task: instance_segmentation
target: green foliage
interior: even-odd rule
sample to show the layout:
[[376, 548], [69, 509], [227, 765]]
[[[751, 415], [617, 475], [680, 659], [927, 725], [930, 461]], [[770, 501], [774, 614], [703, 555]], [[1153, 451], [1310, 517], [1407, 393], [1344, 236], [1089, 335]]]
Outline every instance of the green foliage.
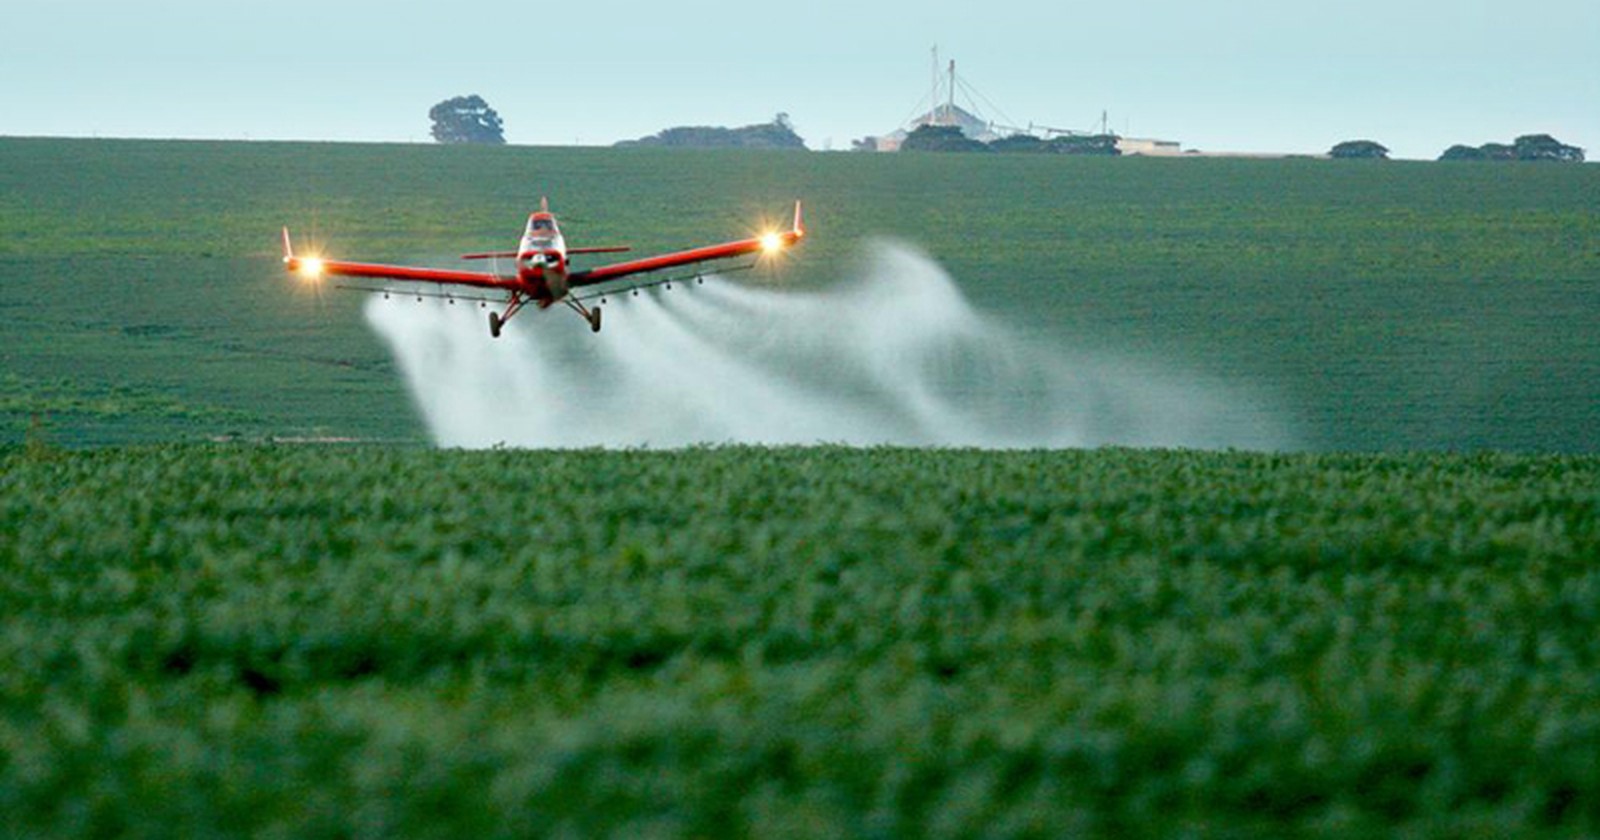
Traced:
[[1139, 451], [1029, 452], [715, 448], [670, 452], [435, 452], [379, 447], [171, 446], [74, 452], [43, 463], [0, 449], [0, 807], [17, 835], [715, 835], [1350, 836], [1591, 836], [1600, 828], [1600, 458], [1298, 456]]
[[1339, 143], [1332, 147], [1328, 153], [1329, 157], [1336, 159], [1387, 159], [1389, 150], [1381, 144], [1370, 140], [1352, 140]]
[[924, 124], [910, 132], [900, 145], [900, 152], [979, 152], [989, 151], [990, 147], [983, 142], [967, 137], [959, 126]]
[[0, 416], [13, 423], [17, 417], [34, 417], [44, 414], [68, 417], [78, 416], [107, 420], [131, 419], [145, 416], [175, 420], [205, 420], [225, 423], [249, 419], [246, 413], [219, 408], [190, 406], [175, 397], [134, 386], [120, 385], [93, 392], [69, 379], [52, 382], [34, 382], [9, 374], [0, 379]]
[[653, 135], [636, 140], [620, 141], [613, 145], [625, 148], [631, 147], [776, 149], [803, 150], [807, 148], [802, 138], [794, 131], [785, 114], [779, 114], [772, 122], [735, 128], [699, 126], [670, 128]]
[[1439, 157], [1440, 161], [1455, 161], [1470, 160], [1583, 162], [1585, 158], [1583, 149], [1562, 143], [1548, 134], [1518, 136], [1513, 144], [1487, 143], [1479, 147], [1472, 147], [1458, 144], [1450, 147]]
[[45, 417], [41, 414], [35, 413], [29, 419], [26, 435], [24, 439], [23, 456], [26, 460], [33, 462], [49, 461], [57, 456], [57, 449], [49, 442]]
[[1584, 162], [1583, 150], [1560, 142], [1548, 134], [1520, 135], [1513, 143], [1517, 160], [1530, 161]]
[[[806, 155], [733, 149], [686, 156], [673, 150], [392, 145], [0, 139], [0, 402], [0, 442], [21, 444], [34, 406], [48, 413], [52, 440], [61, 446], [239, 436], [250, 438], [330, 436], [420, 442], [427, 439], [389, 353], [364, 322], [365, 296], [304, 286], [283, 274], [278, 229], [288, 223], [301, 247], [375, 261], [458, 267], [456, 253], [510, 247], [539, 195], [550, 195], [571, 245], [628, 243], [640, 254], [683, 248], [782, 214], [792, 198], [805, 198], [811, 235], [778, 274], [743, 274], [737, 282], [778, 282], [802, 290], [860, 281], [880, 237], [914, 244], [939, 263], [983, 313], [1066, 359], [1112, 359], [1136, 376], [1147, 366], [1191, 381], [1199, 394], [1215, 381], [1261, 397], [1228, 409], [1238, 424], [1286, 423], [1298, 445], [1316, 449], [1496, 449], [1600, 451], [1600, 300], [1587, 292], [1600, 274], [1600, 166], [1447, 166], [1398, 160], [1381, 167], [1326, 165], [1325, 161], [1121, 158], [1044, 155]], [[528, 328], [562, 330], [563, 319], [529, 314]]]
[[1507, 161], [1516, 159], [1516, 150], [1513, 145], [1490, 142], [1480, 147], [1487, 160]]
[[1116, 135], [1062, 135], [1046, 141], [1028, 134], [1015, 134], [986, 143], [966, 136], [958, 126], [923, 124], [911, 132], [899, 147], [903, 151], [971, 152], [991, 151], [1009, 153], [1045, 153], [1075, 155], [1120, 155]]
[[479, 95], [475, 95], [456, 97], [436, 104], [429, 110], [429, 117], [432, 122], [431, 135], [438, 143], [457, 144], [464, 143], [498, 145], [504, 144], [502, 119]]
[[1109, 134], [1098, 135], [1065, 135], [1052, 138], [1047, 144], [1048, 150], [1060, 154], [1117, 156], [1121, 154], [1117, 146], [1117, 136]]
[[1014, 153], [1040, 153], [1050, 151], [1050, 147], [1045, 140], [1031, 134], [1019, 133], [999, 138], [989, 143], [990, 149], [997, 152]]
[[1491, 159], [1489, 151], [1482, 147], [1474, 147], [1461, 144], [1457, 144], [1450, 147], [1440, 155], [1439, 160], [1444, 161], [1485, 160]]

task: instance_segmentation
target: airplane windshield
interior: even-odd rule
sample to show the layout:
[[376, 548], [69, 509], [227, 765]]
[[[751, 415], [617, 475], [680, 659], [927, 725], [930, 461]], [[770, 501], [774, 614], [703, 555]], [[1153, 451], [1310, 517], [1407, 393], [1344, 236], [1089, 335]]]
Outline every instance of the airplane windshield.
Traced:
[[530, 231], [539, 231], [550, 232], [554, 230], [553, 222], [548, 219], [534, 219], [530, 224]]

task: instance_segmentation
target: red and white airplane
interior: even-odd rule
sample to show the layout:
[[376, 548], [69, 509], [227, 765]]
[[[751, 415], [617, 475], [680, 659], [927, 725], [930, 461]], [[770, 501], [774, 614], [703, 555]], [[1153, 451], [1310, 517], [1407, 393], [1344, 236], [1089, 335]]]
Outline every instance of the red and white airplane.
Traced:
[[498, 338], [504, 325], [529, 301], [542, 309], [562, 302], [586, 319], [596, 333], [602, 327], [600, 306], [586, 307], [583, 301], [600, 295], [580, 296], [573, 291], [655, 271], [752, 254], [773, 255], [796, 243], [804, 236], [800, 201], [796, 201], [792, 226], [788, 231], [770, 231], [755, 237], [573, 271], [569, 261], [572, 255], [627, 251], [626, 247], [568, 248], [545, 199], [541, 199], [539, 211], [531, 214], [517, 251], [463, 254], [462, 259], [515, 259], [516, 274], [463, 271], [342, 261], [294, 253], [287, 227], [282, 230], [285, 269], [310, 281], [332, 276], [427, 283], [466, 287], [505, 293], [503, 312], [489, 312], [490, 335]]

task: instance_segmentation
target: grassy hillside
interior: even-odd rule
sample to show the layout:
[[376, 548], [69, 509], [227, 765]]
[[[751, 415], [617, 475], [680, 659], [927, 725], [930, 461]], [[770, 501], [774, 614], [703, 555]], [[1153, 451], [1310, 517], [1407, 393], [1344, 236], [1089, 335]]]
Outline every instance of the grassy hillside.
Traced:
[[819, 285], [852, 277], [867, 242], [882, 235], [908, 241], [935, 256], [985, 312], [1065, 349], [1154, 363], [1267, 394], [1285, 412], [1300, 444], [1311, 449], [1493, 448], [1592, 451], [1600, 444], [1600, 222], [1600, 167], [1444, 165], [1417, 163], [813, 154], [639, 150], [0, 139], [0, 437], [19, 441], [36, 413], [53, 439], [65, 443], [171, 440], [218, 434], [325, 434], [396, 440], [425, 438], [386, 353], [362, 323], [356, 294], [307, 294], [278, 272], [276, 231], [284, 223], [352, 258], [449, 264], [463, 250], [507, 247], [537, 197], [549, 194], [574, 242], [670, 248], [746, 231], [759, 215], [780, 215], [792, 197], [805, 197], [813, 233], [783, 281]]
[[19, 836], [396, 835], [1054, 836], [1585, 837], [1600, 831], [1600, 461], [1592, 457], [1267, 455], [1109, 450], [1050, 452], [724, 448], [658, 452], [438, 452], [390, 447], [173, 446], [64, 452], [0, 449], [0, 811]]

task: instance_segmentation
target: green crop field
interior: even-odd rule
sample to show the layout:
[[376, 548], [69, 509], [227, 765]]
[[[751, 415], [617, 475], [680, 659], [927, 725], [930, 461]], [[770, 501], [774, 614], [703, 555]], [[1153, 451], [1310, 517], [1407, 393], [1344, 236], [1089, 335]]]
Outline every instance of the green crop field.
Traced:
[[[220, 436], [321, 435], [421, 442], [427, 438], [387, 352], [360, 317], [360, 294], [308, 294], [279, 271], [277, 230], [284, 224], [350, 258], [452, 264], [455, 253], [510, 245], [540, 195], [549, 195], [574, 244], [630, 244], [643, 253], [744, 233], [760, 215], [781, 218], [792, 198], [805, 198], [811, 235], [781, 281], [812, 287], [851, 279], [873, 240], [886, 236], [926, 250], [984, 313], [1069, 355], [1107, 355], [1262, 394], [1299, 448], [1314, 450], [1500, 449], [1587, 452], [1600, 447], [1600, 167], [1314, 161], [1188, 160], [761, 153], [636, 150], [0, 139], [0, 439], [20, 441], [35, 414], [57, 444], [100, 444]], [[1257, 423], [1255, 403], [1236, 405], [1239, 425]]]
[[[1600, 167], [1242, 160], [1152, 160], [8, 139], [0, 141], [0, 836], [592, 836], [1595, 837], [1600, 831], [1600, 316]], [[458, 252], [508, 247], [539, 195], [549, 195], [573, 244], [628, 244], [645, 253], [740, 234], [803, 197], [811, 234], [781, 274], [739, 281], [817, 289], [853, 282], [883, 239], [919, 248], [945, 269], [983, 317], [1056, 352], [1254, 395], [1218, 409], [1240, 428], [1282, 424], [1288, 452], [707, 447], [670, 450], [434, 451], [395, 361], [361, 315], [361, 296], [309, 289], [281, 273], [278, 227], [353, 259], [450, 265]], [[284, 444], [327, 436], [362, 444]]]
[[1001, 453], [964, 450], [715, 448], [657, 452], [432, 452], [413, 448], [183, 445], [78, 451], [12, 447], [0, 455], [0, 812], [17, 835], [522, 836], [1030, 836], [1591, 837], [1600, 829], [1600, 463], [1594, 456], [1282, 455], [1111, 450]]

